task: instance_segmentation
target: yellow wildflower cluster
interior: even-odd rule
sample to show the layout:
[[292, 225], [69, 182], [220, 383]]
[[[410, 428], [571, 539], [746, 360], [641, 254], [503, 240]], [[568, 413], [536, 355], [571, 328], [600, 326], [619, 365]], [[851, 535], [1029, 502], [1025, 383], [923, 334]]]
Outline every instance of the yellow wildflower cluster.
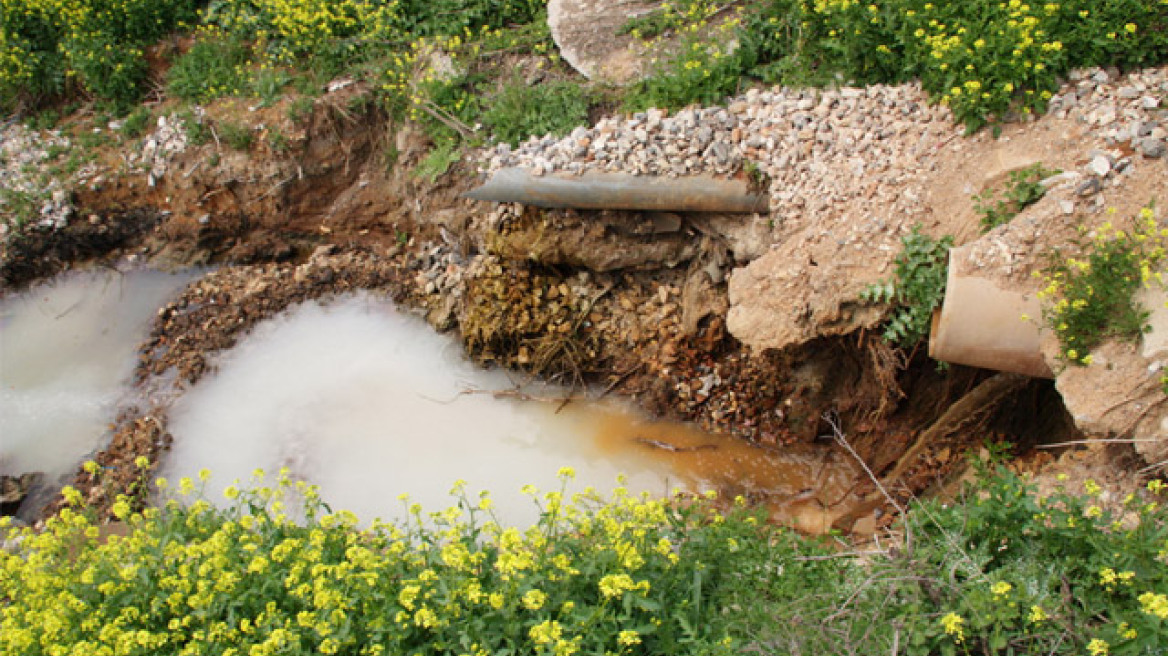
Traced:
[[956, 643], [960, 644], [964, 642], [964, 624], [965, 620], [958, 614], [951, 612], [942, 617], [940, 621], [943, 629], [947, 635], [951, 636]]
[[[529, 642], [520, 651], [568, 656], [578, 653], [622, 653], [651, 639], [642, 628], [653, 625], [655, 637], [694, 630], [657, 617], [654, 610], [693, 600], [694, 572], [709, 565], [676, 556], [696, 532], [714, 531], [694, 544], [725, 550], [720, 517], [704, 500], [672, 502], [628, 495], [623, 489], [607, 500], [588, 490], [566, 500], [564, 489], [544, 493], [531, 489], [543, 512], [539, 523], [525, 530], [501, 527], [462, 496], [457, 506], [425, 516], [416, 509], [405, 523], [361, 528], [352, 512], [326, 512], [315, 488], [282, 475], [273, 487], [229, 486], [222, 510], [193, 495], [194, 480], [181, 480], [176, 498], [136, 514], [124, 498], [116, 511], [131, 529], [129, 535], [101, 540], [99, 528], [88, 521], [75, 491], [65, 493], [71, 504], [39, 532], [21, 529], [18, 549], [0, 554], [0, 653], [130, 655], [143, 653], [256, 655], [292, 653], [406, 654], [463, 645], [461, 653], [494, 653], [520, 635]], [[303, 507], [293, 512], [284, 507], [288, 498], [302, 499]], [[565, 486], [574, 473], [566, 468], [560, 472]]]
[[1145, 592], [1138, 597], [1141, 607], [1142, 612], [1160, 619], [1168, 619], [1168, 595], [1161, 593]]
[[78, 84], [97, 96], [122, 103], [135, 100], [147, 69], [142, 55], [144, 47], [167, 32], [183, 27], [196, 17], [195, 3], [188, 0], [0, 0], [0, 105], [8, 105], [23, 96], [43, 94], [55, 95], [64, 93], [70, 84]]
[[1059, 339], [1061, 354], [1068, 363], [1086, 366], [1092, 363], [1090, 351], [1107, 336], [1136, 339], [1144, 332], [1147, 314], [1132, 297], [1140, 287], [1164, 284], [1161, 268], [1165, 259], [1165, 241], [1168, 237], [1168, 229], [1160, 226], [1151, 205], [1142, 209], [1129, 230], [1119, 229], [1109, 220], [1091, 232], [1085, 227], [1079, 230], [1087, 239], [1081, 245], [1082, 254], [1077, 258], [1057, 254], [1052, 265], [1034, 276], [1044, 278], [1044, 287], [1037, 295], [1044, 303], [1044, 318]]

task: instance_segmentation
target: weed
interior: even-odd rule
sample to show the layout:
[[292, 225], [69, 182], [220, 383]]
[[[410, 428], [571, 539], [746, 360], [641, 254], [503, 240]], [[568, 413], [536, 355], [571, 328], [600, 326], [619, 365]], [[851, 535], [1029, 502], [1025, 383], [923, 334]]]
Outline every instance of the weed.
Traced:
[[55, 109], [49, 108], [29, 115], [25, 120], [25, 125], [31, 130], [50, 130], [56, 127], [61, 119], [61, 113]]
[[541, 136], [547, 134], [561, 136], [577, 126], [586, 123], [588, 118], [588, 97], [580, 85], [570, 82], [556, 82], [535, 86], [526, 84], [522, 79], [514, 78], [489, 100], [481, 121], [499, 141], [509, 143], [514, 146], [530, 135]]
[[447, 172], [450, 166], [461, 158], [462, 153], [458, 142], [452, 139], [438, 142], [418, 164], [413, 172], [415, 176], [423, 178], [432, 183]]
[[973, 197], [974, 210], [981, 215], [980, 224], [983, 233], [988, 232], [998, 226], [1009, 222], [1022, 210], [1037, 202], [1045, 195], [1046, 189], [1039, 183], [1060, 171], [1047, 169], [1039, 162], [1030, 166], [1010, 172], [1004, 189], [990, 189]]
[[219, 137], [232, 149], [240, 151], [246, 151], [250, 149], [254, 140], [254, 136], [251, 128], [247, 125], [231, 121], [221, 121], [217, 124]]
[[71, 150], [69, 146], [57, 143], [53, 143], [48, 146], [45, 151], [45, 159], [48, 161], [55, 161], [59, 159], [68, 152]]
[[692, 34], [683, 41], [680, 51], [659, 64], [653, 74], [632, 86], [625, 97], [625, 104], [628, 109], [637, 111], [652, 107], [676, 108], [695, 103], [706, 104], [718, 104], [738, 90], [742, 72], [740, 62], [721, 41]]
[[1061, 359], [1071, 364], [1088, 365], [1092, 362], [1091, 350], [1107, 338], [1138, 340], [1148, 329], [1148, 311], [1133, 297], [1141, 286], [1165, 283], [1159, 270], [1165, 259], [1165, 241], [1168, 237], [1168, 230], [1161, 230], [1155, 220], [1153, 206], [1143, 208], [1130, 230], [1119, 229], [1107, 221], [1098, 229], [1091, 240], [1076, 243], [1081, 256], [1069, 257], [1058, 251], [1051, 254], [1050, 263], [1041, 273], [1047, 286], [1038, 294], [1045, 302], [1043, 312], [1044, 320], [1059, 339]]
[[918, 224], [910, 234], [902, 238], [902, 250], [895, 259], [895, 279], [871, 285], [861, 293], [861, 299], [870, 302], [888, 303], [893, 306], [892, 318], [884, 325], [883, 336], [885, 340], [903, 347], [911, 347], [928, 334], [933, 311], [943, 300], [947, 280], [948, 252], [954, 237], [947, 235], [937, 240], [921, 233]]
[[39, 217], [41, 207], [45, 199], [42, 195], [27, 191], [23, 191], [11, 188], [0, 187], [0, 207], [4, 208], [3, 219], [11, 228], [21, 229]]
[[250, 91], [261, 100], [261, 106], [266, 107], [273, 105], [279, 98], [284, 88], [291, 80], [289, 73], [283, 69], [275, 67], [265, 62], [251, 74]]
[[269, 131], [266, 138], [268, 146], [274, 153], [281, 154], [289, 152], [291, 148], [290, 143], [286, 135], [277, 128], [273, 127]]
[[679, 26], [674, 14], [664, 8], [658, 8], [648, 13], [631, 18], [624, 23], [618, 30], [617, 35], [630, 35], [637, 39], [654, 39]]
[[211, 133], [202, 116], [191, 110], [184, 110], [178, 114], [178, 118], [181, 120], [185, 134], [190, 143], [196, 146], [206, 144], [211, 138]]
[[100, 148], [108, 144], [111, 139], [110, 135], [104, 129], [96, 128], [86, 130], [82, 130], [75, 139], [77, 145], [82, 149], [88, 151], [92, 151]]
[[132, 112], [124, 119], [120, 130], [122, 135], [129, 139], [134, 139], [143, 135], [150, 127], [153, 116], [150, 110], [146, 106], [141, 106]]
[[191, 102], [207, 102], [219, 97], [241, 93], [244, 89], [248, 78], [246, 68], [249, 62], [248, 51], [238, 38], [223, 34], [216, 30], [205, 30], [189, 51], [178, 59], [167, 73], [167, 89], [170, 94]]
[[[249, 486], [229, 485], [217, 507], [194, 491], [201, 485], [183, 478], [174, 490], [164, 478], [153, 485], [160, 506], [134, 511], [137, 499], [119, 495], [110, 510], [128, 529], [120, 539], [102, 539], [81, 492], [69, 486], [61, 492], [68, 505], [39, 531], [9, 528], [0, 518], [0, 533], [13, 547], [0, 551], [0, 590], [7, 601], [0, 619], [0, 653], [69, 653], [99, 642], [136, 645], [141, 652], [264, 653], [282, 643], [290, 654], [504, 653], [517, 655], [798, 653], [803, 654], [1009, 655], [1156, 654], [1168, 643], [1168, 567], [1163, 560], [1168, 521], [1160, 479], [1120, 502], [1091, 479], [1079, 491], [1059, 487], [1043, 498], [1027, 480], [1001, 468], [967, 486], [954, 500], [916, 503], [898, 528], [915, 539], [901, 549], [866, 548], [862, 557], [766, 524], [739, 499], [721, 510], [707, 497], [633, 498], [622, 487], [606, 498], [591, 491], [572, 494], [567, 487], [574, 471], [562, 468], [560, 489], [544, 492], [524, 487], [540, 510], [539, 522], [525, 530], [498, 526], [489, 494], [469, 497], [461, 480], [453, 484], [454, 507], [429, 514], [403, 494], [405, 520], [360, 528], [355, 514], [328, 509], [316, 487], [288, 480], [284, 471], [270, 487], [257, 469]], [[146, 497], [148, 459], [139, 458], [142, 480], [135, 487]]]
[[314, 102], [313, 98], [305, 96], [299, 96], [288, 103], [286, 110], [286, 115], [291, 122], [298, 124], [302, 123], [311, 116], [314, 106]]

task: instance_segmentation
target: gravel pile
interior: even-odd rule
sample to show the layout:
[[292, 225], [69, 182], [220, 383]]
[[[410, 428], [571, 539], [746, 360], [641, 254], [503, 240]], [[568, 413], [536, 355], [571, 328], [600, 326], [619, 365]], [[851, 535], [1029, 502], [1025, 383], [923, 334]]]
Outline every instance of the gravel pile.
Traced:
[[[1048, 112], [1059, 118], [1069, 118], [1086, 124], [1111, 147], [1128, 146], [1145, 158], [1156, 159], [1164, 157], [1168, 138], [1168, 68], [1138, 70], [1126, 76], [1118, 77], [1099, 69], [1072, 72], [1060, 93], [1051, 99]], [[1107, 175], [1096, 161], [1095, 170], [1087, 171], [1096, 175]]]
[[[528, 168], [536, 175], [601, 171], [673, 177], [704, 174], [722, 176], [738, 174], [749, 160], [770, 178], [770, 208], [776, 223], [795, 218], [812, 221], [838, 212], [841, 205], [857, 202], [878, 203], [895, 214], [915, 212], [919, 191], [910, 183], [924, 171], [935, 169], [943, 146], [965, 133], [945, 106], [931, 105], [918, 84], [825, 90], [778, 88], [752, 91], [728, 101], [726, 107], [685, 109], [671, 115], [662, 110], [651, 110], [625, 118], [607, 118], [591, 127], [579, 127], [566, 138], [534, 137], [514, 150], [504, 143], [484, 152], [481, 163], [484, 172], [515, 166]], [[1101, 181], [1124, 167], [1122, 146], [1147, 159], [1164, 157], [1166, 146], [1165, 98], [1168, 91], [1168, 68], [1142, 70], [1121, 78], [1097, 68], [1073, 72], [1061, 93], [1051, 99], [1049, 112], [1060, 118], [1073, 118], [1090, 125], [1094, 133], [1116, 152], [1093, 152], [1082, 175]]]
[[486, 152], [483, 164], [487, 172], [514, 165], [529, 168], [536, 176], [554, 172], [579, 174], [591, 170], [674, 177], [701, 174], [724, 176], [739, 173], [749, 160], [771, 179], [771, 211], [776, 217], [829, 211], [834, 204], [858, 198], [902, 197], [902, 184], [939, 145], [962, 133], [945, 107], [930, 106], [924, 93], [915, 85], [817, 90], [778, 88], [766, 91], [754, 89], [718, 108], [688, 108], [671, 115], [662, 110], [651, 110], [625, 118], [606, 118], [590, 128], [579, 127], [566, 138], [533, 138], [514, 150], [504, 143]]
[[74, 211], [67, 191], [58, 177], [51, 174], [50, 167], [59, 157], [63, 157], [70, 149], [70, 142], [57, 131], [38, 132], [30, 130], [20, 123], [12, 122], [0, 129], [0, 236], [6, 236], [16, 223], [28, 221], [37, 228], [50, 229], [64, 226]]
[[[158, 117], [155, 130], [142, 141], [140, 150], [131, 157], [131, 161], [139, 166], [147, 172], [149, 186], [153, 187], [167, 172], [171, 160], [187, 148], [189, 141], [183, 120], [174, 115]], [[203, 121], [203, 111], [200, 106], [196, 111], [196, 120]]]

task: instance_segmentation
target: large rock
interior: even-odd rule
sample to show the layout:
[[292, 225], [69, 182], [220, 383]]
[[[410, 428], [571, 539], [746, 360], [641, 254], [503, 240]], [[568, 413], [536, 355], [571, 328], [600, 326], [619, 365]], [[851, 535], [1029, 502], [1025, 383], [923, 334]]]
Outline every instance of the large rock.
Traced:
[[640, 78], [646, 73], [644, 48], [629, 35], [618, 34], [629, 19], [649, 13], [660, 6], [660, 2], [648, 0], [550, 0], [548, 4], [548, 21], [551, 33], [565, 61], [587, 78], [617, 84], [625, 84]]

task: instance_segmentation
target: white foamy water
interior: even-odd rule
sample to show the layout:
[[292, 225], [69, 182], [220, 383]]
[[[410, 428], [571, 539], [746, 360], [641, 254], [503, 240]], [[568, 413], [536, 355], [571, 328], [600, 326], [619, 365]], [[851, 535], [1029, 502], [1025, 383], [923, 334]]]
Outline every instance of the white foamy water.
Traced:
[[84, 458], [102, 446], [136, 361], [136, 349], [146, 336], [150, 321], [164, 301], [195, 274], [174, 275], [153, 271], [118, 272], [106, 270], [72, 272], [0, 302], [0, 474], [14, 475], [32, 471], [44, 472], [49, 483], [71, 472]]
[[[218, 372], [193, 387], [171, 408], [169, 428], [175, 441], [163, 467], [168, 478], [195, 477], [202, 467], [214, 472], [207, 489], [216, 493], [235, 479], [247, 482], [256, 467], [272, 473], [286, 466], [293, 477], [320, 485], [324, 499], [334, 508], [352, 510], [363, 520], [401, 518], [404, 508], [397, 496], [406, 494], [432, 512], [453, 504], [448, 492], [456, 479], [465, 479], [471, 495], [489, 489], [504, 523], [525, 524], [537, 519], [537, 509], [518, 490], [529, 482], [543, 490], [558, 489], [557, 469], [571, 465], [577, 473], [576, 490], [590, 484], [603, 491], [614, 487], [618, 473], [629, 476], [629, 489], [663, 493], [668, 490], [669, 469], [644, 449], [631, 448], [615, 453], [597, 441], [596, 413], [555, 413], [557, 404], [495, 398], [491, 394], [463, 392], [513, 389], [513, 382], [504, 374], [479, 370], [464, 358], [458, 342], [436, 333], [418, 318], [397, 311], [387, 302], [363, 294], [326, 305], [306, 304], [259, 326], [220, 362]], [[555, 395], [560, 392], [544, 388], [540, 394]]]

